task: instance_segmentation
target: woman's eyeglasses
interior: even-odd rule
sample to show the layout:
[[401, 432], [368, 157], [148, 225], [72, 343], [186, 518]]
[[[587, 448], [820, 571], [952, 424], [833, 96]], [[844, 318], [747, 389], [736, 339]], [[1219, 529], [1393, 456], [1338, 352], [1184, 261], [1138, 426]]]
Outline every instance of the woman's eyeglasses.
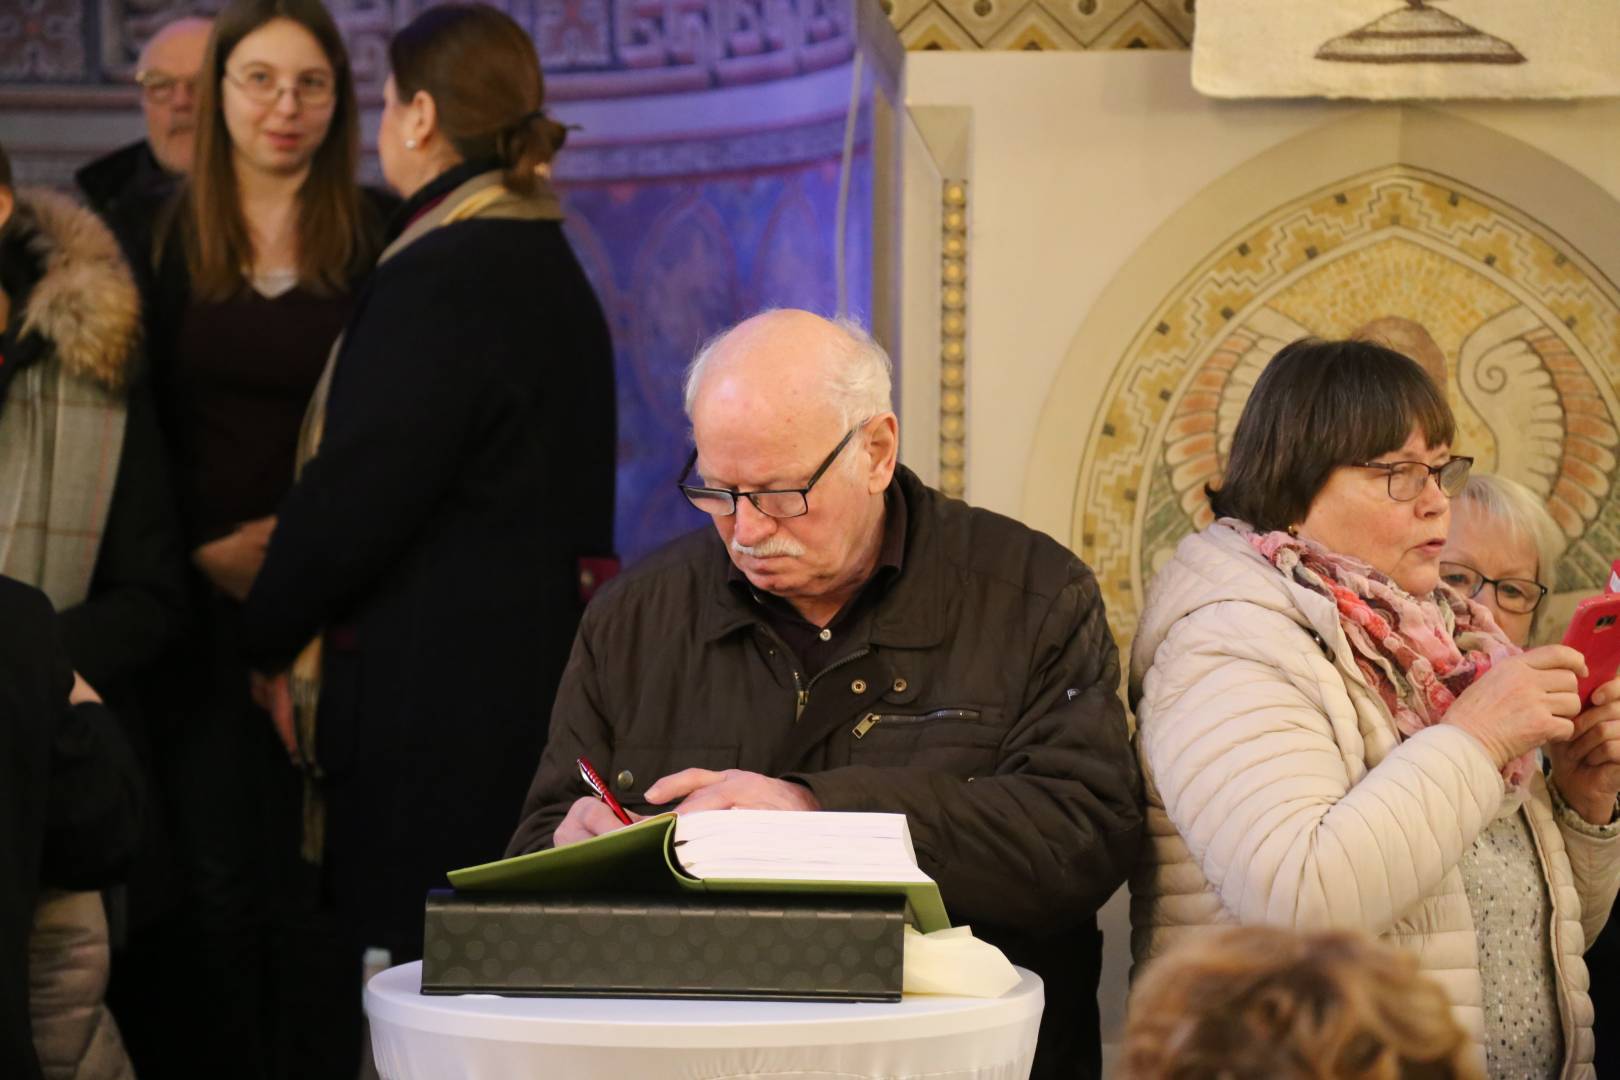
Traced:
[[1520, 614], [1531, 614], [1540, 604], [1548, 591], [1547, 587], [1536, 581], [1519, 578], [1491, 579], [1476, 569], [1465, 564], [1442, 561], [1439, 565], [1441, 581], [1454, 590], [1470, 598], [1476, 597], [1487, 583], [1493, 587], [1498, 605], [1505, 611]]
[[1434, 476], [1441, 491], [1448, 497], [1454, 497], [1465, 486], [1474, 459], [1470, 457], [1453, 457], [1440, 466], [1433, 466], [1417, 461], [1402, 461], [1390, 463], [1353, 463], [1353, 467], [1385, 471], [1387, 475], [1389, 496], [1398, 501], [1410, 501], [1420, 497], [1430, 477]]
[[312, 108], [319, 108], [332, 103], [336, 94], [335, 80], [330, 73], [319, 71], [305, 71], [289, 83], [280, 82], [269, 68], [253, 67], [239, 73], [225, 72], [224, 78], [238, 89], [249, 100], [258, 105], [267, 106], [276, 104], [284, 92], [291, 93], [299, 104]]

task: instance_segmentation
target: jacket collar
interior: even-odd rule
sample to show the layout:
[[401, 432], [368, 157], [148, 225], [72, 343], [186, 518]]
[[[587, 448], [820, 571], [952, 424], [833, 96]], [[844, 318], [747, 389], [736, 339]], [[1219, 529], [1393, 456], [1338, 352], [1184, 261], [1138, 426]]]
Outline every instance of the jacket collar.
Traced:
[[17, 194], [16, 219], [11, 223], [3, 256], [8, 264], [19, 263], [28, 280], [21, 285], [8, 279], [7, 290], [19, 293], [6, 337], [16, 342], [35, 336], [44, 341], [69, 373], [115, 390], [126, 384], [140, 330], [141, 301], [116, 239], [97, 216], [61, 194], [43, 189], [21, 189]]
[[1348, 645], [1333, 601], [1288, 579], [1254, 549], [1237, 530], [1218, 522], [1181, 540], [1170, 562], [1159, 571], [1149, 587], [1147, 602], [1132, 640], [1130, 686], [1134, 701], [1142, 678], [1153, 664], [1155, 653], [1175, 623], [1199, 608], [1228, 601], [1242, 601], [1280, 612], [1319, 637], [1338, 656], [1348, 657]]
[[[945, 604], [944, 580], [946, 555], [939, 532], [937, 513], [938, 496], [904, 465], [897, 467], [893, 482], [906, 505], [907, 529], [903, 566], [873, 610], [869, 640], [875, 646], [895, 648], [928, 648], [944, 640]], [[761, 613], [727, 581], [730, 560], [717, 534], [711, 532], [704, 556], [713, 571], [704, 576], [712, 600], [699, 614], [697, 631], [701, 640], [709, 643], [743, 628], [765, 623]]]
[[502, 171], [488, 162], [468, 162], [448, 170], [416, 192], [395, 214], [390, 227], [391, 239], [377, 261], [381, 263], [440, 225], [479, 216], [561, 221], [563, 217], [560, 202], [546, 177], [538, 177], [535, 192], [525, 195], [509, 192], [502, 184]]

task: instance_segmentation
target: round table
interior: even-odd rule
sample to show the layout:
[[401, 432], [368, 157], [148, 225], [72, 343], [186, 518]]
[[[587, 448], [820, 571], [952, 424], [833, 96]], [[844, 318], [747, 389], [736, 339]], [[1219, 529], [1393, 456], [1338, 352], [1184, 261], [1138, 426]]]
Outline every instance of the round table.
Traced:
[[922, 1076], [932, 1080], [1026, 1080], [1032, 1064], [1044, 996], [1041, 978], [1020, 968], [1021, 983], [999, 999], [915, 995], [894, 1004], [607, 998], [507, 997], [493, 995], [423, 996], [419, 961], [386, 970], [371, 979], [364, 993], [377, 1069], [383, 1080], [643, 1080], [668, 1077], [695, 1080], [767, 1076], [774, 1080], [897, 1080]]

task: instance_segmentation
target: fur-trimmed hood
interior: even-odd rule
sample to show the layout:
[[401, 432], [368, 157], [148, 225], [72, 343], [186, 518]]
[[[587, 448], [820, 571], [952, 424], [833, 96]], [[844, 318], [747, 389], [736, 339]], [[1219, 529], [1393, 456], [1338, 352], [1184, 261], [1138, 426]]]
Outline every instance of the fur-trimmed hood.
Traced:
[[131, 376], [142, 325], [141, 299], [116, 238], [98, 217], [66, 196], [47, 190], [30, 188], [17, 191], [17, 206], [7, 231], [19, 230], [23, 248], [39, 262], [41, 275], [24, 300], [20, 324], [22, 334], [37, 334], [46, 340], [69, 373], [118, 390]]

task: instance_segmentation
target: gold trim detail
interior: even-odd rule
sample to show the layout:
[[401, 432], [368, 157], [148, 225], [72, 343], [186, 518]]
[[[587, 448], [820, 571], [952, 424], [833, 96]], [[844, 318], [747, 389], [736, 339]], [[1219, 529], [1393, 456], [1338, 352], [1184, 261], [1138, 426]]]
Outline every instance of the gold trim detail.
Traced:
[[964, 496], [966, 469], [966, 401], [967, 243], [968, 187], [966, 180], [945, 179], [942, 185], [940, 360], [939, 482], [941, 491], [958, 499]]

